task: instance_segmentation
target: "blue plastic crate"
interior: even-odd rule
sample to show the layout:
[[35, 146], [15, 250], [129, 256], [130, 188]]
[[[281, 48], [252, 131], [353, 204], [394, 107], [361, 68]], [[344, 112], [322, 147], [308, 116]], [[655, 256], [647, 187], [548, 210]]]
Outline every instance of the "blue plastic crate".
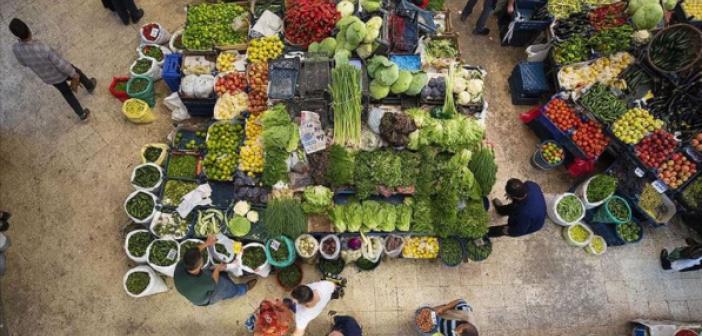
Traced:
[[530, 10], [537, 9], [547, 4], [547, 0], [518, 0], [514, 3], [517, 8], [530, 9]]
[[537, 105], [541, 98], [542, 94], [531, 94], [524, 92], [522, 85], [520, 80], [513, 75], [509, 78], [508, 82], [510, 87], [510, 89], [512, 104], [517, 105]]
[[513, 19], [514, 23], [514, 29], [515, 33], [525, 31], [540, 31], [544, 30], [550, 26], [552, 19], [544, 20], [530, 20], [533, 14], [538, 7], [532, 8], [521, 7], [518, 2], [515, 10]]
[[544, 63], [542, 62], [535, 62], [531, 63], [523, 62], [524, 63], [517, 64], [514, 69], [511, 76], [515, 82], [515, 84], [519, 86], [521, 92], [530, 95], [541, 95], [549, 92], [550, 87], [546, 78]]
[[165, 56], [162, 73], [162, 77], [172, 92], [178, 92], [181, 81], [181, 70], [182, 54], [178, 53], [173, 53]]

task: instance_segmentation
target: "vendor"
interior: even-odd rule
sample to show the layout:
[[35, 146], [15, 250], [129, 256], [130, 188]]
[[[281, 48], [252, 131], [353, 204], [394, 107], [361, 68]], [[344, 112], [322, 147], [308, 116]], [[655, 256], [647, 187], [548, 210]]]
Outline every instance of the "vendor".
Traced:
[[437, 315], [438, 332], [445, 336], [478, 336], [479, 334], [474, 321], [474, 316], [472, 308], [464, 299], [457, 299], [444, 305], [438, 306], [433, 308]]
[[[206, 306], [222, 300], [228, 299], [244, 295], [255, 286], [257, 280], [251, 280], [244, 284], [236, 284], [226, 275], [226, 264], [217, 264], [212, 271], [202, 267], [205, 261], [202, 257], [201, 251], [215, 244], [216, 240], [215, 236], [210, 235], [205, 243], [200, 244], [196, 247], [186, 251], [183, 258], [176, 266], [174, 274], [174, 280], [175, 286], [179, 293], [185, 297], [193, 304], [197, 306]], [[224, 270], [225, 276], [219, 276]]]
[[323, 280], [316, 282], [298, 286], [292, 291], [291, 295], [296, 302], [295, 311], [295, 319], [296, 329], [293, 336], [303, 336], [307, 327], [312, 320], [319, 316], [331, 300], [333, 295], [337, 288], [336, 284], [330, 281]]
[[498, 214], [502, 216], [508, 216], [508, 223], [505, 225], [491, 227], [488, 234], [489, 237], [497, 237], [507, 235], [513, 237], [518, 237], [533, 233], [539, 230], [543, 227], [546, 216], [546, 206], [544, 197], [540, 187], [536, 183], [529, 181], [523, 182], [515, 177], [507, 181], [506, 188], [507, 197], [513, 202], [505, 205], [497, 198], [492, 200]]
[[702, 269], [702, 243], [698, 242], [691, 238], [685, 240], [687, 246], [682, 247], [678, 247], [669, 252], [665, 248], [661, 252], [660, 259], [662, 268], [667, 271], [687, 272]]

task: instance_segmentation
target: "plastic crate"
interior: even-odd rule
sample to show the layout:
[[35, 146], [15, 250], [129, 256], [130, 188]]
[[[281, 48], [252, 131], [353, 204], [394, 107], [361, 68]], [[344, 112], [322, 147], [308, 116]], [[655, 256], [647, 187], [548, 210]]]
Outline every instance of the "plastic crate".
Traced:
[[539, 30], [515, 29], [509, 41], [504, 41], [506, 35], [509, 29], [510, 22], [508, 18], [507, 22], [499, 23], [499, 29], [501, 45], [503, 46], [524, 47], [533, 43], [536, 39], [543, 31]]
[[212, 190], [211, 196], [210, 197], [212, 201], [212, 205], [218, 208], [226, 208], [230, 206], [233, 201], [236, 188], [233, 183], [229, 182], [209, 181], [208, 183]]
[[515, 5], [518, 8], [520, 8], [532, 10], [537, 9], [544, 6], [548, 3], [546, 0], [516, 0]]
[[182, 74], [181, 75], [181, 70], [182, 54], [178, 53], [171, 53], [173, 54], [166, 55], [162, 71], [162, 77], [165, 82], [169, 88], [173, 92], [178, 92], [180, 86]]
[[540, 102], [542, 94], [537, 94], [537, 95], [525, 93], [523, 90], [519, 80], [514, 77], [516, 76], [510, 76], [508, 81], [510, 89], [512, 104], [517, 105], [536, 105]]
[[216, 97], [202, 98], [189, 98], [181, 97], [181, 100], [188, 111], [189, 115], [193, 117], [202, 117], [209, 118], [213, 116], [214, 112], [214, 107], [216, 103], [217, 99]]
[[544, 94], [550, 91], [550, 87], [545, 74], [544, 62], [537, 62], [529, 63], [525, 62], [516, 65], [511, 75], [519, 86], [523, 93], [531, 95], [539, 95]]

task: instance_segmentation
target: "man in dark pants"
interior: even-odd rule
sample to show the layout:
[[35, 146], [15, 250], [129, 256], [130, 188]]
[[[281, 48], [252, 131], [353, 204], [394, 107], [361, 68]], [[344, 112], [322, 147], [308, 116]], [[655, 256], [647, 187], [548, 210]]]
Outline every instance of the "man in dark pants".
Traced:
[[687, 246], [682, 247], [678, 247], [669, 252], [667, 249], [663, 249], [660, 256], [661, 266], [664, 270], [668, 271], [687, 272], [702, 269], [702, 244], [691, 238], [687, 238], [685, 241]]
[[[483, 8], [474, 30], [473, 29], [473, 34], [480, 35], [488, 35], [490, 31], [486, 26], [487, 21], [496, 5], [497, 0], [483, 0]], [[465, 22], [475, 6], [478, 0], [468, 0], [461, 14], [460, 18], [462, 22]]]
[[80, 70], [62, 57], [54, 50], [48, 46], [38, 41], [32, 39], [32, 35], [30, 30], [24, 22], [14, 17], [9, 24], [10, 31], [20, 40], [13, 45], [13, 51], [19, 63], [24, 66], [31, 68], [45, 83], [55, 86], [61, 93], [68, 103], [74, 110], [81, 120], [86, 120], [90, 113], [88, 109], [83, 109], [80, 103], [72, 92], [76, 90], [79, 84], [83, 85], [89, 93], [93, 92], [97, 82], [95, 78], [88, 79]]
[[539, 230], [543, 227], [546, 216], [546, 206], [543, 194], [539, 186], [535, 183], [530, 181], [524, 182], [518, 179], [509, 179], [505, 187], [508, 198], [513, 202], [504, 206], [499, 199], [493, 199], [493, 203], [498, 214], [504, 216], [508, 216], [508, 225], [496, 226], [491, 227], [487, 236], [494, 237], [508, 235], [512, 237], [516, 237], [530, 234]]
[[109, 7], [105, 1], [103, 1], [103, 5], [111, 10], [116, 11], [118, 15], [124, 24], [125, 25], [129, 25], [130, 21], [130, 17], [133, 23], [137, 23], [144, 15], [144, 11], [136, 7], [134, 0], [106, 0], [111, 2], [112, 7]]
[[336, 315], [332, 317], [334, 322], [331, 330], [327, 336], [363, 336], [362, 329], [358, 323], [353, 317], [349, 316], [342, 316]]

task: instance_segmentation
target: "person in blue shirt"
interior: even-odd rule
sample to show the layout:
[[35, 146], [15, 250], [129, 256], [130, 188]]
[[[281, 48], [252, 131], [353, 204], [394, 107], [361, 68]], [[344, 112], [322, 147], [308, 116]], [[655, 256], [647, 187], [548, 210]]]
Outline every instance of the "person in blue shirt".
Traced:
[[543, 227], [546, 216], [546, 203], [541, 188], [535, 183], [531, 181], [522, 182], [521, 180], [514, 178], [508, 180], [505, 188], [508, 197], [512, 202], [509, 204], [503, 204], [498, 198], [492, 200], [498, 214], [502, 216], [508, 216], [508, 221], [506, 225], [496, 226], [491, 227], [488, 234], [489, 237], [498, 237], [506, 235], [513, 237], [518, 237], [533, 233], [539, 230]]
[[349, 316], [334, 316], [333, 319], [334, 323], [331, 330], [327, 336], [362, 336], [362, 329], [358, 323], [353, 317]]

